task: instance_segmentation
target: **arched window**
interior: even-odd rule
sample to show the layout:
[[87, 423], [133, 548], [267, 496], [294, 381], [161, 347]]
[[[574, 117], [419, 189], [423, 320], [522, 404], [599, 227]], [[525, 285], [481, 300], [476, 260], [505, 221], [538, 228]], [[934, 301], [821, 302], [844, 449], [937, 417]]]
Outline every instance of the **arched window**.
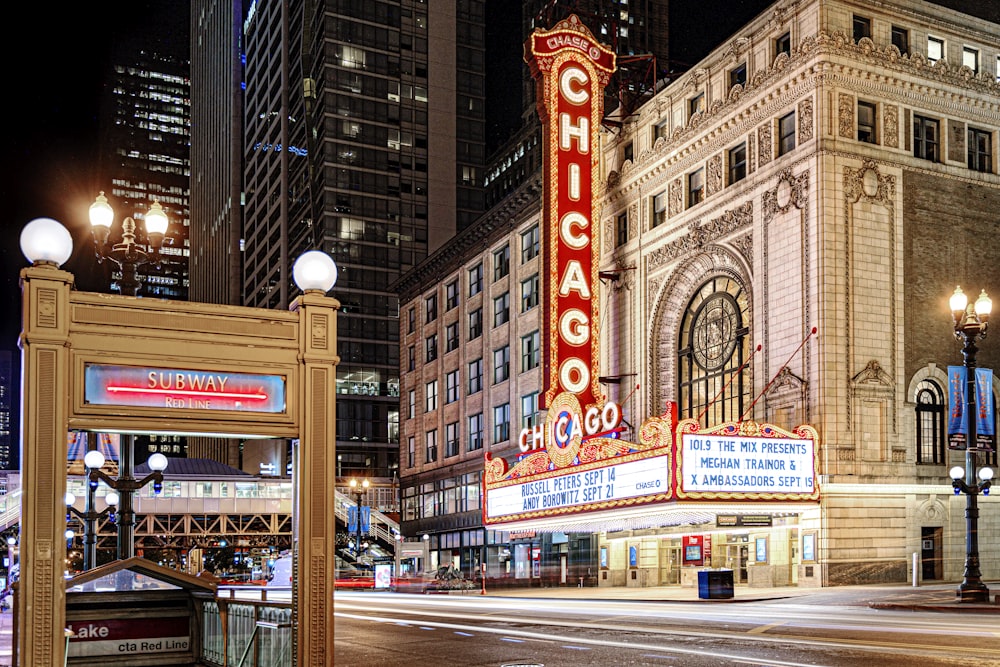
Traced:
[[945, 412], [944, 395], [937, 383], [931, 380], [923, 380], [917, 385], [915, 398], [916, 408], [917, 439], [916, 446], [917, 464], [945, 464], [945, 424], [944, 420]]
[[687, 306], [681, 325], [678, 346], [678, 393], [680, 418], [700, 418], [702, 426], [711, 426], [727, 421], [737, 421], [750, 404], [752, 385], [749, 369], [736, 373], [747, 358], [749, 343], [747, 322], [749, 317], [747, 296], [742, 286], [729, 276], [718, 276], [706, 282], [697, 292]]

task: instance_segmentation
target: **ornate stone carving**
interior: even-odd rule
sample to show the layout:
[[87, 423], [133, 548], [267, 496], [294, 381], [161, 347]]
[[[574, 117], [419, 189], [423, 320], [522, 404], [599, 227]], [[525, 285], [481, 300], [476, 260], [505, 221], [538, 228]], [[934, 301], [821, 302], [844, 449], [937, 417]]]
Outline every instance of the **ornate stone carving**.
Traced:
[[899, 144], [899, 132], [898, 119], [899, 107], [891, 104], [883, 104], [883, 135], [882, 139], [884, 146], [892, 148], [897, 148]]
[[748, 233], [744, 235], [736, 238], [732, 242], [733, 246], [738, 249], [741, 254], [749, 265], [753, 264], [753, 233]]
[[852, 384], [859, 385], [872, 384], [885, 387], [890, 387], [893, 385], [892, 378], [882, 368], [878, 361], [873, 359], [869, 361], [863, 369], [852, 378]]
[[711, 157], [707, 164], [706, 196], [710, 196], [723, 189], [723, 161], [722, 154], [720, 153]]
[[628, 239], [634, 239], [638, 238], [639, 203], [635, 202], [628, 209]]
[[668, 217], [672, 217], [683, 211], [683, 188], [681, 178], [672, 180], [669, 186], [668, 211]]
[[844, 173], [844, 187], [845, 199], [850, 203], [856, 202], [863, 198], [867, 201], [880, 203], [890, 209], [894, 209], [896, 176], [880, 174], [876, 161], [867, 158], [863, 163], [861, 168], [856, 170], [845, 166]]
[[736, 230], [751, 226], [753, 222], [753, 206], [752, 201], [748, 201], [735, 209], [725, 211], [723, 215], [704, 224], [697, 220], [691, 222], [688, 229], [688, 234], [658, 248], [647, 256], [647, 269], [651, 271], [670, 262], [687, 253], [699, 250], [709, 243], [717, 241], [727, 236]]
[[753, 134], [749, 134], [747, 137], [747, 170], [748, 174], [752, 173], [756, 171], [756, 153], [754, 149], [755, 147], [755, 138]]
[[806, 142], [813, 138], [814, 117], [813, 112], [813, 101], [812, 97], [808, 97], [799, 102], [798, 109], [798, 118], [799, 144]]
[[849, 139], [854, 137], [855, 118], [854, 113], [854, 97], [845, 93], [840, 93], [838, 99], [838, 133], [840, 137]]
[[758, 156], [758, 161], [761, 168], [765, 166], [772, 160], [772, 126], [770, 121], [758, 127], [758, 140], [759, 145]]
[[790, 168], [785, 168], [778, 175], [778, 181], [774, 188], [764, 191], [762, 195], [762, 212], [764, 220], [770, 220], [779, 214], [784, 214], [793, 206], [799, 209], [805, 208], [808, 198], [808, 187], [809, 171], [804, 172], [798, 176], [793, 176]]

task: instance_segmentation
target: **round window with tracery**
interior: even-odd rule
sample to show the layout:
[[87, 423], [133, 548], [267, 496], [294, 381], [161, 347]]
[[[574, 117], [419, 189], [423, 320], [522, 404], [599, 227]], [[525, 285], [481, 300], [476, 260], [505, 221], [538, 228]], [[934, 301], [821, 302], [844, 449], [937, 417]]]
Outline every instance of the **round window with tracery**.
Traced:
[[739, 326], [738, 306], [732, 296], [727, 293], [715, 293], [706, 299], [695, 317], [692, 328], [692, 351], [695, 361], [705, 370], [714, 370], [723, 366], [732, 355], [737, 343], [737, 330]]

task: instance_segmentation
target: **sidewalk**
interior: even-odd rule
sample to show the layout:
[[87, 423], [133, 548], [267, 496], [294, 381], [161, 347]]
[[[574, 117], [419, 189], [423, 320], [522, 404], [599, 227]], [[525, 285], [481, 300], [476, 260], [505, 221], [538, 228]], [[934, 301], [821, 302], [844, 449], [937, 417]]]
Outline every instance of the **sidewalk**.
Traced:
[[700, 599], [697, 587], [668, 586], [639, 588], [617, 587], [594, 588], [568, 587], [540, 588], [514, 588], [487, 590], [487, 595], [517, 597], [678, 602], [700, 601], [707, 604], [748, 602], [800, 598], [807, 598], [813, 603], [847, 606], [865, 606], [876, 609], [901, 609], [948, 612], [1000, 613], [1000, 605], [995, 601], [1000, 591], [1000, 582], [987, 582], [990, 592], [990, 603], [977, 603], [959, 602], [956, 597], [957, 584], [929, 584], [916, 587], [903, 584], [894, 584], [816, 588], [779, 587], [765, 588], [735, 587], [733, 599]]

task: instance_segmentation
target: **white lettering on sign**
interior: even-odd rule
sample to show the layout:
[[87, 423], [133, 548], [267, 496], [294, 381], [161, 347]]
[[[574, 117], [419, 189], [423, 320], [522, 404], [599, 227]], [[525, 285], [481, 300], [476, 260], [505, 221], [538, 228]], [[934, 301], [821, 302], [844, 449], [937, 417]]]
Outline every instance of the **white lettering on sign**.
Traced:
[[577, 413], [563, 413], [554, 421], [552, 434], [545, 423], [521, 430], [519, 438], [519, 447], [522, 452], [545, 449], [547, 442], [554, 442], [560, 446], [565, 446], [571, 439], [593, 436], [614, 430], [620, 426], [622, 418], [621, 406], [609, 401], [600, 409], [591, 405], [582, 415]]
[[814, 441], [804, 439], [782, 439], [692, 434], [681, 434], [681, 488], [684, 493], [705, 492], [738, 493], [764, 493], [812, 495], [816, 492], [814, 453]]
[[530, 512], [579, 506], [591, 503], [630, 499], [669, 492], [669, 454], [582, 472], [573, 473], [521, 484], [489, 489], [487, 496], [486, 516], [488, 520]]

